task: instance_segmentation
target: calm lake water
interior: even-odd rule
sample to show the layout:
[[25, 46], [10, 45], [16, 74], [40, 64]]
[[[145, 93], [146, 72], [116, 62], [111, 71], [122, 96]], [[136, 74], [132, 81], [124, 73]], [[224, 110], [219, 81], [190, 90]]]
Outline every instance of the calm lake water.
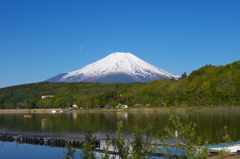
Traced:
[[[123, 133], [127, 135], [132, 133], [135, 127], [145, 127], [151, 120], [153, 116], [156, 116], [158, 122], [154, 125], [162, 129], [167, 125], [169, 113], [129, 113], [125, 112], [119, 113], [114, 112], [112, 113], [55, 113], [37, 114], [33, 114], [32, 118], [24, 118], [23, 114], [0, 114], [0, 131], [3, 132], [7, 129], [11, 133], [20, 133], [24, 134], [64, 136], [83, 137], [83, 132], [89, 129], [90, 125], [95, 129], [97, 137], [105, 137], [105, 134], [114, 134], [116, 130], [116, 125], [119, 121], [123, 120]], [[198, 124], [197, 133], [207, 139], [208, 139], [210, 143], [217, 143], [221, 137], [225, 135], [225, 131], [224, 126], [227, 126], [227, 131], [233, 141], [240, 141], [240, 111], [215, 111], [208, 112], [204, 111], [202, 112], [189, 112], [187, 118], [185, 114], [178, 114], [181, 118], [182, 122], [193, 122]], [[3, 158], [42, 158], [46, 159], [49, 158], [63, 158], [66, 151], [66, 149], [60, 148], [56, 148], [34, 145], [10, 143], [11, 142], [1, 142], [0, 149], [0, 156], [4, 156]], [[76, 154], [79, 159], [80, 149]]]

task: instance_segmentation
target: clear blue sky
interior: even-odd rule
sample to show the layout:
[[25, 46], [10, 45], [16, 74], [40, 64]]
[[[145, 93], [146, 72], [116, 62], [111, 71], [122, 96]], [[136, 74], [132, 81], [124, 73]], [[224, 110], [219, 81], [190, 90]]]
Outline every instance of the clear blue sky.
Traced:
[[81, 68], [88, 64], [92, 63], [114, 52], [130, 52], [145, 61], [167, 71], [180, 75], [184, 72], [188, 74], [197, 69], [207, 64], [217, 65], [225, 65], [240, 60], [240, 0], [125, 0], [12, 0], [0, 0], [0, 51], [1, 55], [0, 70], [0, 88], [22, 84], [40, 82], [52, 77], [60, 73], [73, 71]]

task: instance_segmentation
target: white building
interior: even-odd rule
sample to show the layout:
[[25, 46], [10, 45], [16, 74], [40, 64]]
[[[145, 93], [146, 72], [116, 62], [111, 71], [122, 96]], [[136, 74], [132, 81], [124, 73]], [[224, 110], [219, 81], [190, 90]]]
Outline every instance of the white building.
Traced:
[[78, 106], [74, 103], [72, 106], [72, 108], [78, 108]]
[[117, 108], [128, 108], [128, 105], [124, 105], [118, 104], [119, 105], [115, 107]]
[[42, 99], [46, 98], [47, 97], [54, 97], [54, 95], [42, 95]]

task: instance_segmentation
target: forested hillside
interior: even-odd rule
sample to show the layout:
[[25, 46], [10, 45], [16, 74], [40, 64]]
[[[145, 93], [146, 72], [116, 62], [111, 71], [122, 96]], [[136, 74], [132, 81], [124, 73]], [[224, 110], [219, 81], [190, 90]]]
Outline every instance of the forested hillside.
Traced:
[[[240, 106], [240, 61], [237, 61], [224, 66], [217, 66], [207, 65], [198, 69], [193, 71], [189, 76], [185, 72], [179, 80], [169, 79], [161, 79], [146, 83], [112, 83], [108, 84], [104, 83], [89, 83], [85, 82], [77, 83], [49, 83], [47, 82], [28, 84], [16, 86], [8, 87], [0, 89], [0, 109], [9, 108], [56, 108], [60, 107], [63, 108], [72, 106], [74, 103], [81, 107], [89, 108], [92, 107], [96, 108], [102, 106], [108, 105], [109, 106], [115, 106], [120, 103], [129, 105], [131, 107], [139, 106], [162, 107], [167, 107], [171, 106], [182, 107], [194, 106], [198, 107], [207, 106]], [[55, 97], [49, 97], [42, 99], [42, 95], [52, 95]]]

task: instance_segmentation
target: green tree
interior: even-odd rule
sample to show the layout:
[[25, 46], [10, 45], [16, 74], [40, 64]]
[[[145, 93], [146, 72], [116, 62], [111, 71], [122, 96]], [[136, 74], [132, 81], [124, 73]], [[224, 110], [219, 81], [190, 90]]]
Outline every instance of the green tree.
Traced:
[[180, 78], [182, 79], [187, 77], [187, 73], [185, 71], [181, 76]]
[[90, 129], [84, 132], [85, 141], [84, 142], [82, 150], [81, 159], [95, 159], [95, 154], [94, 150], [96, 146], [95, 142], [96, 140], [96, 135], [95, 137], [93, 127], [90, 127]]
[[209, 81], [207, 81], [203, 82], [203, 84], [201, 86], [201, 90], [205, 95], [209, 95], [209, 94], [211, 91], [211, 86]]
[[26, 99], [24, 102], [25, 107], [29, 109], [37, 108], [36, 107], [37, 100], [35, 99]]
[[53, 108], [54, 106], [54, 102], [55, 98], [48, 97], [43, 99], [42, 99], [38, 101], [37, 106], [40, 108]]
[[99, 99], [95, 99], [93, 105], [95, 108], [100, 107], [100, 100]]
[[65, 152], [65, 155], [63, 159], [74, 159], [74, 155], [76, 151], [76, 149], [71, 147], [71, 145], [67, 143], [66, 146], [67, 150], [68, 150], [66, 154]]

